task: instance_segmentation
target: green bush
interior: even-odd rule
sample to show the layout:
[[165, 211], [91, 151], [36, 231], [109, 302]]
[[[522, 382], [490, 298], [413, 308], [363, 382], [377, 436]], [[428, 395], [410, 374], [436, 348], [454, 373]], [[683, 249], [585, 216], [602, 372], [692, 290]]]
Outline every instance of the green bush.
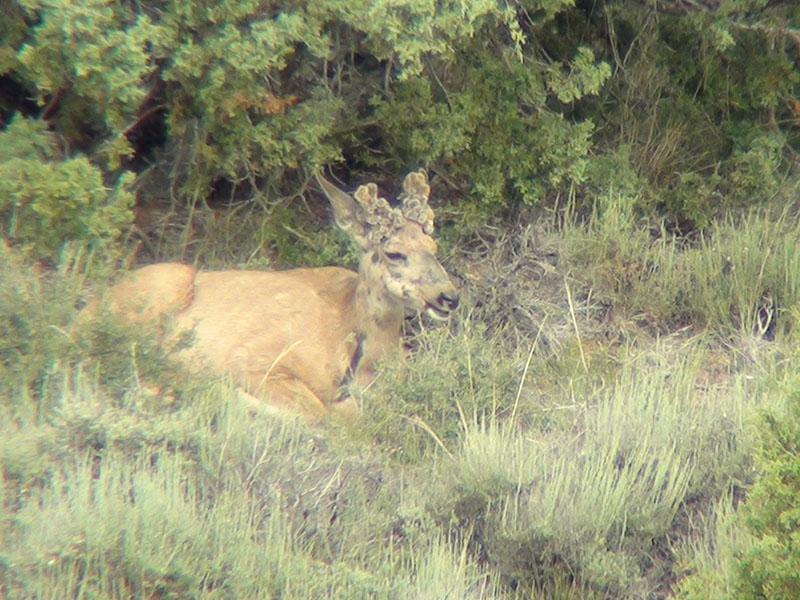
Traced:
[[[402, 172], [423, 164], [442, 176], [443, 186], [458, 192], [463, 211], [482, 214], [522, 203], [556, 204], [566, 198], [586, 209], [596, 192], [641, 192], [638, 209], [661, 212], [680, 228], [706, 226], [717, 213], [791, 194], [783, 179], [799, 139], [791, 126], [799, 78], [792, 36], [785, 24], [797, 21], [798, 7], [755, 0], [728, 0], [715, 7], [690, 12], [680, 4], [664, 15], [649, 3], [601, 3], [590, 8], [562, 0], [529, 0], [517, 6], [481, 0], [414, 6], [371, 1], [345, 7], [329, 2], [300, 3], [289, 7], [278, 3], [173, 1], [155, 10], [140, 5], [62, 0], [13, 2], [0, 18], [10, 36], [0, 59], [0, 72], [39, 104], [42, 118], [71, 146], [84, 150], [95, 163], [112, 169], [135, 154], [137, 170], [150, 163], [169, 176], [142, 179], [145, 204], [177, 197], [187, 205], [233, 188], [230, 198], [295, 196], [305, 188], [307, 167], [346, 158], [349, 170]], [[44, 173], [53, 181], [86, 176], [74, 166]], [[4, 114], [31, 107], [6, 97]]]
[[787, 400], [788, 405], [785, 413], [764, 415], [760, 423], [760, 443], [757, 454], [760, 477], [750, 492], [743, 510], [744, 521], [753, 539], [753, 544], [737, 560], [734, 597], [745, 600], [794, 598], [800, 596], [800, 574], [797, 567], [800, 556], [800, 468], [800, 397], [795, 390]]
[[5, 240], [27, 249], [34, 257], [47, 259], [52, 263], [59, 263], [59, 253], [69, 243], [84, 246], [96, 254], [96, 258], [108, 260], [116, 255], [114, 245], [130, 227], [133, 219], [132, 208], [134, 197], [128, 188], [132, 181], [132, 173], [127, 173], [119, 177], [114, 187], [109, 189], [104, 183], [104, 173], [84, 156], [59, 159], [55, 137], [48, 132], [46, 122], [17, 117], [0, 136], [0, 233]]
[[[332, 160], [343, 152], [369, 166], [386, 162], [375, 157], [388, 155], [393, 172], [419, 165], [456, 160], [456, 179], [476, 177], [473, 197], [502, 206], [506, 189], [516, 189], [522, 201], [542, 200], [544, 188], [538, 177], [553, 185], [581, 181], [592, 125], [588, 121], [574, 124], [546, 105], [549, 97], [567, 105], [598, 90], [610, 72], [607, 64], [596, 61], [591, 49], [577, 44], [557, 60], [550, 60], [528, 41], [571, 5], [565, 0], [536, 1], [521, 11], [483, 0], [429, 7], [370, 2], [343, 8], [335, 3], [301, 3], [290, 9], [278, 4], [172, 2], [156, 12], [137, 6], [59, 1], [17, 3], [2, 19], [13, 35], [0, 68], [35, 97], [58, 133], [114, 166], [136, 149], [149, 156], [161, 133], [149, 138], [148, 129], [161, 130], [174, 157], [172, 175], [187, 197], [209, 195], [212, 183], [222, 177], [242, 186], [290, 190], [286, 172]], [[537, 16], [520, 26], [520, 15]], [[480, 40], [496, 40], [489, 47]], [[498, 163], [507, 167], [495, 173]]]
[[792, 164], [785, 158], [797, 150], [798, 140], [793, 107], [800, 81], [795, 42], [788, 24], [798, 22], [800, 8], [790, 3], [765, 3], [758, 0], [728, 0], [713, 8], [684, 11], [673, 2], [670, 10], [661, 13], [628, 4], [605, 3], [601, 12], [604, 18], [586, 19], [585, 28], [606, 34], [609, 44], [601, 51], [599, 41], [593, 46], [598, 57], [613, 61], [616, 71], [590, 113], [602, 130], [595, 140], [600, 147], [626, 145], [636, 173], [651, 184], [643, 206], [647, 211], [659, 208], [678, 228], [703, 227], [715, 216], [733, 208], [765, 203], [779, 193], [789, 199], [794, 191], [783, 181]]
[[548, 190], [583, 183], [594, 124], [587, 120], [576, 123], [547, 108], [547, 100], [554, 97], [566, 103], [597, 92], [610, 73], [607, 63], [595, 61], [592, 51], [582, 46], [565, 63], [550, 63], [526, 53], [524, 60], [517, 59], [509, 49], [499, 56], [477, 40], [464, 49], [464, 64], [455, 66], [444, 80], [421, 77], [400, 83], [395, 95], [374, 99], [375, 115], [384, 132], [389, 155], [406, 163], [449, 163], [448, 175], [469, 183], [469, 198], [485, 210], [515, 202], [542, 203]]

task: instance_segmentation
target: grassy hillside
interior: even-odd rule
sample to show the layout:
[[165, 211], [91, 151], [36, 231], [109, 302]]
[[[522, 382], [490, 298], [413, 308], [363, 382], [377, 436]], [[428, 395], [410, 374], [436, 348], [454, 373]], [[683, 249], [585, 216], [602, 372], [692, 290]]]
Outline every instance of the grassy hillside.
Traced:
[[465, 293], [464, 311], [446, 328], [409, 321], [410, 366], [404, 380], [387, 365], [376, 386], [362, 394], [364, 418], [348, 427], [250, 413], [228, 381], [190, 377], [143, 331], [127, 331], [109, 315], [87, 321], [76, 316], [91, 287], [97, 291], [110, 276], [87, 269], [90, 257], [79, 251], [63, 254], [60, 269], [42, 270], [19, 253], [0, 246], [0, 595], [9, 598], [605, 598], [726, 597], [736, 589], [737, 559], [756, 545], [757, 537], [739, 513], [750, 486], [767, 467], [758, 433], [767, 414], [782, 423], [791, 411], [800, 365], [797, 324], [800, 305], [800, 225], [791, 213], [764, 211], [718, 222], [694, 241], [639, 227], [624, 198], [606, 198], [587, 219], [496, 230], [486, 225], [445, 241], [445, 259]]
[[[800, 384], [800, 225], [798, 219], [800, 123], [800, 4], [794, 0], [559, 0], [359, 1], [169, 0], [157, 3], [97, 0], [3, 0], [0, 12], [0, 513], [0, 599], [314, 598], [732, 599], [799, 598]], [[345, 234], [329, 226], [329, 205], [309, 182], [318, 167], [352, 187], [373, 180], [389, 198], [404, 174], [424, 167], [432, 183], [439, 255], [463, 293], [459, 314], [442, 328], [413, 316], [406, 323], [407, 375], [384, 364], [377, 383], [360, 395], [364, 416], [347, 427], [250, 413], [229, 380], [188, 374], [145, 328], [128, 329], [112, 316], [79, 317], [81, 309], [133, 265], [177, 259], [204, 268], [266, 268], [356, 264], [357, 252]]]

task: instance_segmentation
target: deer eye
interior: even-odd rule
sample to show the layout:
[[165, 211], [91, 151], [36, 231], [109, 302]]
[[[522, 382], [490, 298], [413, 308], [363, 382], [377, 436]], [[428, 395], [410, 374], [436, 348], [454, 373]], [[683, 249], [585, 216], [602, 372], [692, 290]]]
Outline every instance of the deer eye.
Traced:
[[385, 252], [385, 256], [391, 261], [396, 262], [404, 262], [406, 259], [406, 255], [402, 253], [398, 252]]

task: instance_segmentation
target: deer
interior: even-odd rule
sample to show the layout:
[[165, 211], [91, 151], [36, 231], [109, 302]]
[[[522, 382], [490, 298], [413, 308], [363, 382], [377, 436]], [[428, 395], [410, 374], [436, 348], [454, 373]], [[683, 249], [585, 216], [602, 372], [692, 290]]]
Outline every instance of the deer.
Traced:
[[365, 389], [374, 381], [379, 363], [386, 360], [404, 360], [401, 329], [407, 310], [425, 313], [437, 321], [447, 320], [459, 304], [459, 293], [436, 256], [438, 248], [433, 238], [435, 214], [428, 204], [430, 188], [425, 170], [407, 174], [395, 207], [379, 195], [376, 183], [363, 184], [351, 195], [339, 189], [316, 170], [316, 180], [332, 206], [335, 223], [360, 246], [362, 254], [357, 272], [337, 266], [292, 269], [281, 271], [245, 270], [204, 271], [181, 263], [158, 263], [139, 268], [108, 291], [108, 306], [130, 324], [170, 318], [170, 337], [190, 332], [191, 344], [177, 351], [178, 357], [192, 369], [230, 376], [249, 398], [283, 412], [299, 413], [314, 419], [334, 413], [349, 418], [361, 412], [350, 385]]

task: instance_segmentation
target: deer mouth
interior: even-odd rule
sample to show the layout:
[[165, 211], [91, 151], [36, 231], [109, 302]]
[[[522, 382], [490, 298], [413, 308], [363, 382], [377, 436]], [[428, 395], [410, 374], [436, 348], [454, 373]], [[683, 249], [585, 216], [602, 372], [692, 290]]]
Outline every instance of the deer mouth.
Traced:
[[447, 320], [452, 312], [448, 309], [442, 309], [428, 302], [425, 303], [425, 308], [428, 315], [437, 320]]

